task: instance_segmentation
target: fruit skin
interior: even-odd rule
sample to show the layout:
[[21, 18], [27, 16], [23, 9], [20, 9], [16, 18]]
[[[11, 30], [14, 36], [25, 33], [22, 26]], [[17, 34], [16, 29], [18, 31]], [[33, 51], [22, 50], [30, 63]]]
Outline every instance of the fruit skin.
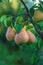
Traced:
[[15, 29], [10, 27], [8, 27], [6, 34], [6, 39], [9, 41], [13, 41], [15, 37]]
[[18, 44], [27, 43], [29, 39], [28, 35], [25, 29], [22, 29], [20, 33], [18, 34], [16, 34], [15, 39], [16, 44]]
[[41, 11], [37, 10], [34, 12], [34, 18], [36, 21], [40, 21], [43, 20], [43, 13]]
[[34, 43], [36, 39], [35, 35], [30, 31], [28, 29], [27, 32], [29, 38], [28, 42], [30, 43]]

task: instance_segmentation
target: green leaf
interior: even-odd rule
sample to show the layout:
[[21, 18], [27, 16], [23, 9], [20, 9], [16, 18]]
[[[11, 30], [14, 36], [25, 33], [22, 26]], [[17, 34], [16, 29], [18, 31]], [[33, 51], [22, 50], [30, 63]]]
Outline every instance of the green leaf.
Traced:
[[0, 18], [0, 22], [3, 23], [6, 18], [7, 18], [6, 15], [4, 15]]
[[18, 16], [15, 21], [14, 23], [14, 27], [16, 27], [16, 24], [23, 24], [24, 20], [23, 17]]
[[0, 4], [2, 1], [3, 0], [0, 0]]
[[24, 8], [20, 8], [19, 13], [18, 11], [19, 14], [24, 13], [25, 9], [24, 11]]
[[40, 23], [38, 23], [38, 27], [41, 28], [39, 29], [43, 31], [43, 21], [40, 21]]
[[7, 65], [7, 64], [3, 59], [1, 62], [0, 60], [0, 65]]
[[43, 0], [39, 0], [42, 6], [43, 8]]
[[5, 28], [6, 27], [11, 26], [12, 18], [13, 17], [7, 17], [4, 21]]
[[16, 33], [19, 33], [23, 27], [23, 24], [17, 24], [16, 27]]

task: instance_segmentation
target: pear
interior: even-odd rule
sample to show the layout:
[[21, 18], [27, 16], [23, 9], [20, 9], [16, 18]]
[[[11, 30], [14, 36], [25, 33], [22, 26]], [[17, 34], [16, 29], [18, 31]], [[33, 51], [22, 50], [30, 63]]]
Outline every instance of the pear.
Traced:
[[15, 40], [16, 44], [18, 44], [27, 43], [29, 39], [28, 35], [25, 29], [22, 29], [19, 34], [16, 34], [15, 36]]
[[8, 27], [6, 34], [6, 39], [9, 41], [13, 41], [15, 37], [15, 29], [10, 27]]
[[36, 21], [40, 21], [43, 20], [43, 14], [40, 10], [36, 10], [34, 13], [34, 18]]
[[29, 38], [28, 43], [34, 43], [36, 39], [35, 35], [30, 31], [28, 29], [27, 32]]

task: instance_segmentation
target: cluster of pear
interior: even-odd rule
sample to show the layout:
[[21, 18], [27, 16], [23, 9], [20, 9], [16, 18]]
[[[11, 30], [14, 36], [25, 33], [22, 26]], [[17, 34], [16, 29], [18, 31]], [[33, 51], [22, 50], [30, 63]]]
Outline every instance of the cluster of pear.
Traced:
[[36, 21], [40, 21], [43, 20], [43, 14], [40, 10], [36, 10], [34, 13], [34, 18]]
[[27, 31], [23, 28], [22, 27], [21, 31], [17, 34], [14, 28], [8, 27], [6, 34], [6, 38], [9, 42], [10, 41], [14, 40], [16, 43], [17, 44], [27, 43], [31, 43], [35, 42], [36, 38], [34, 34], [28, 30]]

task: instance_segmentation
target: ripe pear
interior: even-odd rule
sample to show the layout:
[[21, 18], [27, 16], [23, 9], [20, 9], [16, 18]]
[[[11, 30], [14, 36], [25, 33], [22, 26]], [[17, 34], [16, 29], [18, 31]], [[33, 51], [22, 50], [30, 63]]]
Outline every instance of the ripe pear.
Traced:
[[28, 29], [27, 32], [29, 38], [28, 42], [30, 43], [34, 43], [36, 39], [35, 35], [30, 31]]
[[18, 44], [27, 43], [29, 39], [28, 35], [25, 29], [22, 29], [19, 34], [16, 34], [15, 36], [15, 40], [16, 44]]
[[13, 41], [15, 37], [15, 29], [10, 27], [8, 27], [6, 34], [6, 39], [9, 41]]
[[36, 21], [40, 21], [43, 20], [43, 13], [41, 11], [37, 10], [34, 12], [34, 18]]

